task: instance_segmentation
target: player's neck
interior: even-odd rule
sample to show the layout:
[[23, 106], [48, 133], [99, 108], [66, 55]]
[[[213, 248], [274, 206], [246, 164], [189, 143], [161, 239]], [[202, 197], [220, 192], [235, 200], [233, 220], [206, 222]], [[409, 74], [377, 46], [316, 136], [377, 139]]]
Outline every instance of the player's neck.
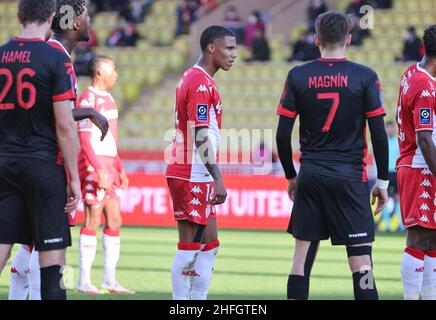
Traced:
[[77, 44], [77, 41], [74, 39], [72, 39], [66, 35], [57, 33], [55, 33], [52, 38], [60, 42], [70, 55], [73, 51]]
[[431, 59], [426, 56], [425, 56], [419, 64], [420, 67], [424, 69], [431, 75], [434, 77], [436, 77], [436, 59]]
[[27, 24], [23, 29], [19, 37], [19, 38], [28, 39], [33, 39], [38, 38], [42, 40], [43, 41], [45, 41], [47, 36], [48, 31], [47, 26], [46, 24], [42, 24], [30, 23], [32, 24]]
[[197, 62], [196, 64], [205, 70], [209, 76], [213, 78], [215, 74], [218, 70], [213, 64], [208, 62], [202, 55]]
[[94, 79], [92, 82], [92, 87], [98, 90], [98, 91], [105, 92], [105, 94], [108, 90], [108, 89], [104, 83], [98, 80]]
[[322, 59], [344, 59], [345, 57], [345, 50], [342, 48], [328, 49], [324, 48], [320, 48], [321, 56]]

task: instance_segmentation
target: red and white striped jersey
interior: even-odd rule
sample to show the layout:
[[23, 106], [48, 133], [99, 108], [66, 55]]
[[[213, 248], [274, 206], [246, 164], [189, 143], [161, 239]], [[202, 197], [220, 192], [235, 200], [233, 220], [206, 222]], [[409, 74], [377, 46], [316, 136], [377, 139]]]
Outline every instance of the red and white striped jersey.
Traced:
[[402, 76], [398, 101], [397, 120], [399, 131], [399, 136], [400, 156], [397, 161], [397, 168], [405, 166], [415, 168], [426, 168], [427, 166], [421, 151], [417, 143], [416, 132], [424, 130], [432, 131], [433, 142], [436, 144], [436, 107], [435, 90], [436, 78], [433, 77], [417, 63], [409, 67]]
[[175, 178], [193, 182], [209, 182], [213, 180], [198, 154], [195, 144], [195, 127], [208, 127], [209, 137], [213, 147], [213, 151], [216, 158], [220, 142], [220, 138], [222, 111], [221, 99], [214, 80], [204, 69], [196, 65], [186, 71], [180, 81], [176, 90], [175, 115], [175, 125], [176, 133], [174, 139], [170, 158], [166, 173], [167, 178]]
[[[90, 133], [89, 141], [93, 152], [96, 156], [107, 156], [116, 157], [118, 154], [117, 150], [118, 134], [118, 111], [117, 106], [111, 94], [97, 89], [91, 86], [83, 93], [78, 103], [78, 108], [93, 108], [107, 118], [109, 125], [109, 130], [104, 140], [100, 142], [101, 132], [89, 119], [79, 121], [79, 133]], [[80, 155], [83, 156], [83, 149]]]

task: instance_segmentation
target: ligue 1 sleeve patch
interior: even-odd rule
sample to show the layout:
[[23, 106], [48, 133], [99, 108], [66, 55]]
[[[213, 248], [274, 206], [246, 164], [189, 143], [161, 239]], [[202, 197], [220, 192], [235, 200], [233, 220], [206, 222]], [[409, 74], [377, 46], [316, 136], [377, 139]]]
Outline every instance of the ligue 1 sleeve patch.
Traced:
[[431, 123], [431, 109], [429, 108], [420, 108], [419, 111], [419, 124], [422, 125], [430, 125]]
[[197, 107], [197, 121], [208, 121], [208, 105], [206, 104], [198, 104]]

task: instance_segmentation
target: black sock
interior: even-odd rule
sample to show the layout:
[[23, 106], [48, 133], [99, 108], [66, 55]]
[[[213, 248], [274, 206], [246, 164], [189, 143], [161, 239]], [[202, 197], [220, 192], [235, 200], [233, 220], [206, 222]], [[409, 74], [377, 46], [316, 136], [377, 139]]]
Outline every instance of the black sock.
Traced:
[[378, 300], [378, 294], [373, 274], [371, 270], [364, 270], [366, 271], [353, 273], [353, 278], [354, 296], [356, 300]]
[[298, 300], [307, 300], [309, 295], [309, 278], [305, 276], [293, 275], [289, 275], [288, 279], [287, 288], [287, 299]]
[[66, 292], [65, 288], [61, 287], [61, 283], [63, 284], [61, 269], [61, 265], [53, 265], [48, 267], [40, 268], [41, 286], [41, 300], [67, 300]]

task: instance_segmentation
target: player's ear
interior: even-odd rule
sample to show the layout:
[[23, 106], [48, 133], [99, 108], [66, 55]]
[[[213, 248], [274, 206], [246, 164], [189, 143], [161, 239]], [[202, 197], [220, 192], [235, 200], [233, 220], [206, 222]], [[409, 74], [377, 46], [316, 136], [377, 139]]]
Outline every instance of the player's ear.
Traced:
[[73, 24], [73, 30], [75, 30], [75, 31], [80, 29], [80, 23], [79, 19], [74, 19]]
[[321, 43], [320, 44], [320, 40], [317, 34], [314, 34], [314, 44], [318, 47], [320, 47]]
[[345, 46], [348, 47], [351, 45], [352, 35], [350, 34], [349, 33], [346, 37], [346, 39]]
[[214, 53], [216, 49], [216, 45], [214, 43], [210, 43], [209, 45], [208, 43], [207, 50], [210, 54], [213, 54]]
[[51, 26], [55, 16], [55, 12], [53, 12], [50, 16], [48, 20], [49, 25]]

